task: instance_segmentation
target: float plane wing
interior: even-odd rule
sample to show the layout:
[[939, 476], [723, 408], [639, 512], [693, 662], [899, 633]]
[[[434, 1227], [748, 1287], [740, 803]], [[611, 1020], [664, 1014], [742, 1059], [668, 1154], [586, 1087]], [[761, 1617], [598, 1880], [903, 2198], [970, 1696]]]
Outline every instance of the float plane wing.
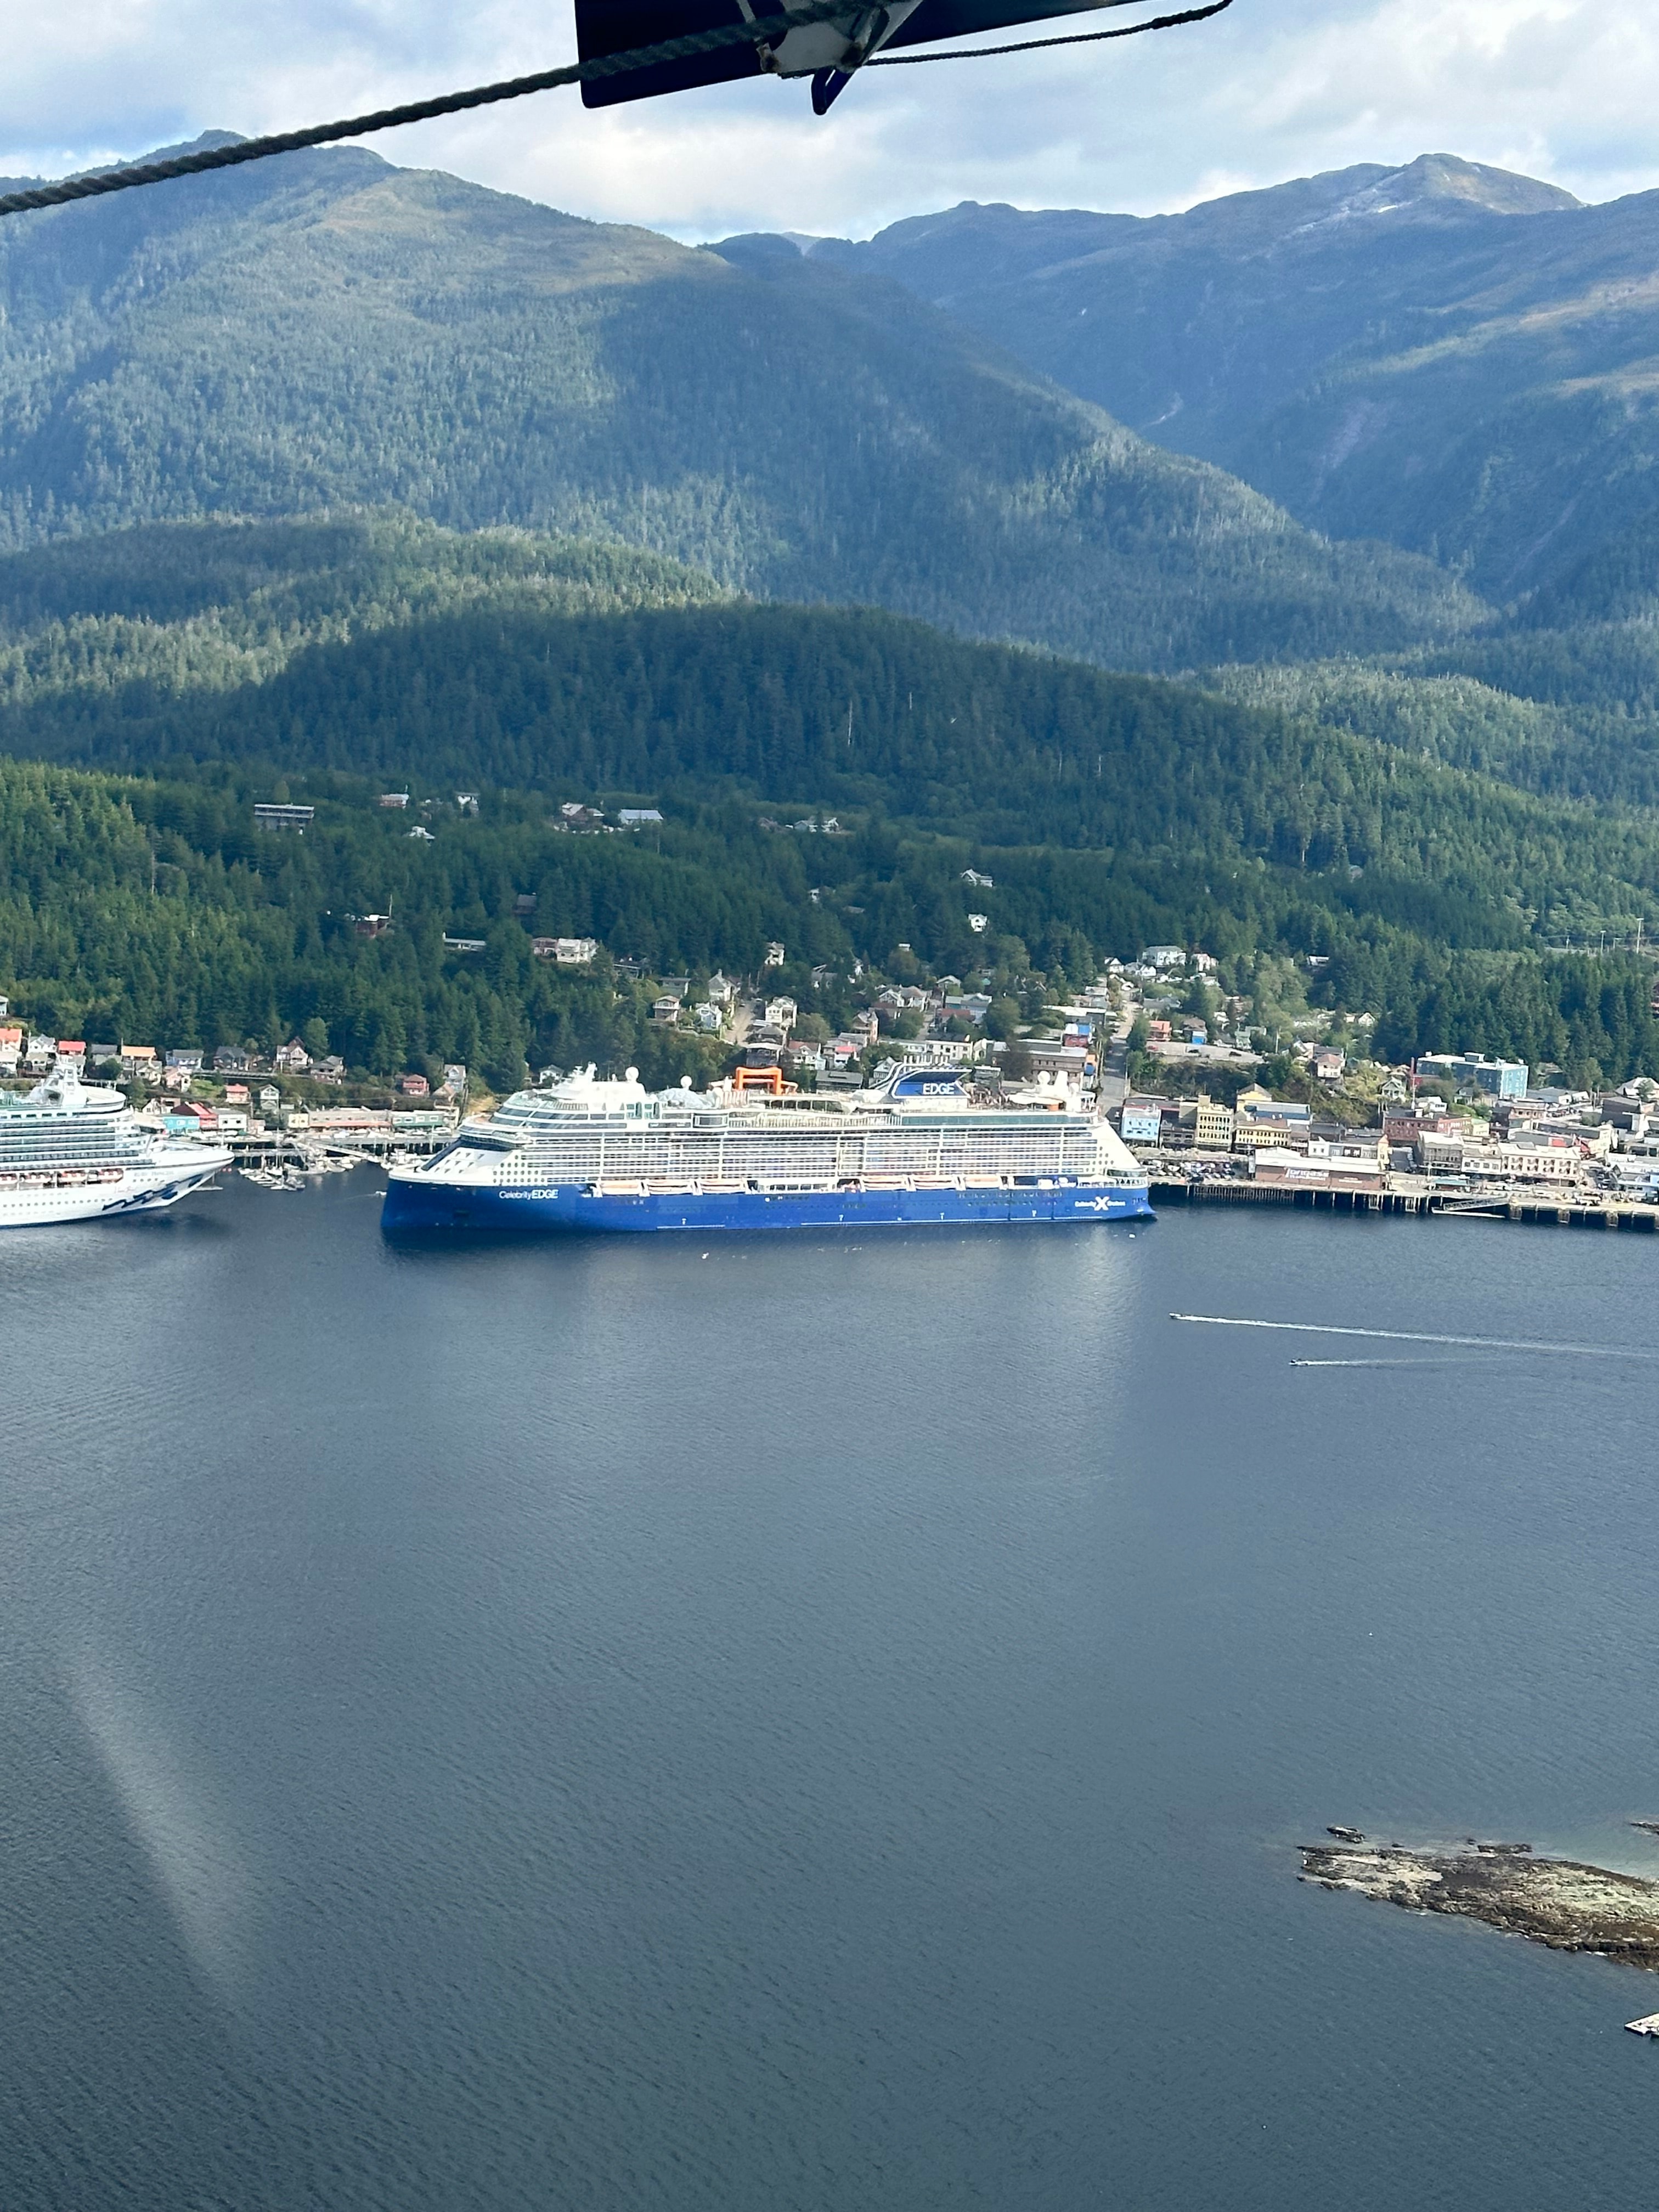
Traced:
[[[887, 6], [849, 5], [844, 13], [793, 27], [780, 36], [699, 53], [583, 82], [582, 99], [592, 108], [763, 75], [812, 78], [812, 107], [822, 115], [860, 66], [879, 51], [957, 38], [1096, 9], [1085, 0], [892, 0]], [[582, 61], [624, 53], [775, 14], [775, 0], [574, 0], [579, 49]], [[1106, 6], [1127, 4], [1127, 0], [1103, 0]]]

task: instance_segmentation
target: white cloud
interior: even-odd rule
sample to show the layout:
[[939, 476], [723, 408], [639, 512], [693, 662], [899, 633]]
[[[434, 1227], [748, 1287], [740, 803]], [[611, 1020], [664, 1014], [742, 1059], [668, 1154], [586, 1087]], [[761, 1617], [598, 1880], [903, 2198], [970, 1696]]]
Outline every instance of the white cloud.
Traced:
[[[1226, 17], [1149, 39], [1000, 60], [874, 73], [851, 88], [827, 119], [811, 116], [805, 85], [764, 81], [592, 113], [565, 92], [385, 136], [372, 143], [391, 161], [444, 168], [593, 217], [642, 222], [692, 238], [758, 227], [863, 234], [901, 216], [969, 198], [1148, 211], [1182, 207], [1218, 191], [1364, 161], [1400, 161], [1437, 149], [1544, 176], [1592, 199], [1659, 185], [1659, 18], [1650, 0], [1238, 0]], [[574, 51], [568, 13], [544, 0], [490, 0], [463, 12], [440, 0], [60, 0], [58, 8], [9, 21], [7, 77], [0, 88], [0, 171], [62, 173], [218, 127], [261, 132], [553, 64]]]

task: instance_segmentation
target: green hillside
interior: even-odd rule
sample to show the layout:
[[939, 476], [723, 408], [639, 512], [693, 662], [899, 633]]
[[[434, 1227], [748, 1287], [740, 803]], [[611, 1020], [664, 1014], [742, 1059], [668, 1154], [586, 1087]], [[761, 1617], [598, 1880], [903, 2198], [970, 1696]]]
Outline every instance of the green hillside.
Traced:
[[693, 564], [725, 585], [779, 599], [878, 603], [965, 634], [1024, 639], [1115, 665], [1172, 668], [1224, 659], [1396, 649], [1455, 634], [1481, 614], [1477, 602], [1430, 563], [1384, 548], [1328, 544], [1221, 471], [1150, 445], [902, 289], [787, 256], [691, 251], [643, 231], [587, 223], [437, 174], [396, 170], [364, 151], [340, 149], [17, 219], [0, 229], [0, 531], [19, 549], [70, 532], [198, 515], [286, 516], [343, 506], [398, 507], [457, 530], [509, 526], [614, 539]]
[[865, 805], [949, 836], [1184, 857], [1243, 856], [1354, 883], [1414, 884], [1423, 915], [1450, 892], [1490, 914], [1486, 941], [1510, 942], [1522, 915], [1545, 931], [1646, 908], [1647, 822], [1543, 805], [1493, 781], [1459, 777], [1341, 731], [1301, 698], [1296, 673], [1281, 679], [1293, 714], [1249, 711], [1187, 686], [1109, 673], [1027, 650], [970, 643], [883, 611], [720, 602], [688, 572], [609, 550], [508, 538], [460, 538], [390, 518], [274, 526], [178, 526], [73, 543], [0, 563], [0, 748], [15, 756], [177, 773], [216, 760], [291, 776], [317, 772], [583, 796], [594, 791], [738, 793], [777, 806]]
[[1617, 625], [1476, 639], [1457, 652], [1413, 655], [1377, 664], [1346, 661], [1271, 667], [1237, 666], [1206, 673], [1206, 686], [1243, 703], [1270, 706], [1434, 760], [1549, 795], [1659, 807], [1659, 661], [1648, 638]]

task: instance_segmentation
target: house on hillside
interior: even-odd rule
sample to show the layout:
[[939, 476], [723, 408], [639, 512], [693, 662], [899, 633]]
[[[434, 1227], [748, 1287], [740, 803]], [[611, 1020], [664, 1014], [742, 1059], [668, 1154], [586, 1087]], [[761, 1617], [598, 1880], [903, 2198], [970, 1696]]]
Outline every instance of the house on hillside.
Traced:
[[533, 937], [531, 941], [532, 952], [537, 958], [551, 960], [560, 965], [579, 965], [590, 963], [597, 957], [599, 948], [597, 939], [587, 937]]
[[295, 1036], [276, 1052], [273, 1063], [277, 1072], [303, 1074], [313, 1066], [311, 1055], [299, 1038]]

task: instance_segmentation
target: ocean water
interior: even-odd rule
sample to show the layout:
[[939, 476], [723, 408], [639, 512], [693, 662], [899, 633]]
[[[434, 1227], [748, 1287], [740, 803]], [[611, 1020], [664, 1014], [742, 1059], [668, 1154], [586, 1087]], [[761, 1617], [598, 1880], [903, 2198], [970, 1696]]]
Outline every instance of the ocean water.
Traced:
[[[1659, 1875], [1659, 1844], [1626, 1823], [1659, 1814], [1659, 1474], [1654, 1447], [1656, 1243], [1591, 1232], [1193, 1209], [1144, 1227], [680, 1243], [665, 1238], [432, 1251], [384, 1244], [372, 1175], [287, 1197], [238, 1186], [158, 1222], [15, 1234], [0, 1242], [0, 2202], [9, 2212], [517, 2212], [517, 2208], [742, 2212], [1230, 2207], [1230, 2212], [1589, 2212], [1648, 2204], [1659, 2144], [1659, 2049], [1621, 2031], [1659, 2002], [1659, 1978], [1299, 1884], [1295, 1845], [1334, 1820], [1397, 1839], [1507, 1836]], [[1633, 1348], [1622, 1361], [1194, 1328], [1172, 1310]], [[1297, 1355], [1383, 1364], [1297, 1369]]]

